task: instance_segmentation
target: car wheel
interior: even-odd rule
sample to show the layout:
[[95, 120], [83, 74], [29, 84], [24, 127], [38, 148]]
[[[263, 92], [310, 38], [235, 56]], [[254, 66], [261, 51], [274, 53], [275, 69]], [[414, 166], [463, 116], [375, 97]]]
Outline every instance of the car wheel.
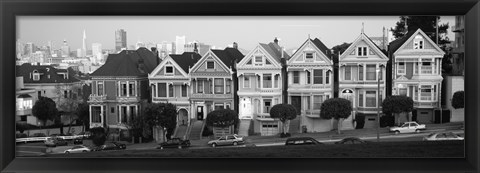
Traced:
[[395, 134], [399, 134], [401, 132], [397, 130], [396, 132], [395, 130]]
[[66, 155], [67, 154], [71, 153], [69, 151], [65, 151]]
[[88, 151], [84, 150], [82, 152], [84, 153]]
[[233, 144], [235, 147], [238, 143], [237, 142], [233, 142]]
[[214, 143], [213, 142], [212, 147], [216, 147], [216, 143]]
[[161, 147], [159, 148], [162, 150], [165, 148]]
[[420, 130], [418, 129], [415, 130], [416, 133], [420, 133]]

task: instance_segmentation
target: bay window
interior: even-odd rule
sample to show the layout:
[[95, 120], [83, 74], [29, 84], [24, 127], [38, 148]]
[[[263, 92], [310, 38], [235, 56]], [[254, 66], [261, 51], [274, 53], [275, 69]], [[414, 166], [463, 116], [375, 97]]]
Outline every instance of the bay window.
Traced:
[[363, 81], [364, 71], [364, 70], [363, 66], [359, 66], [358, 69], [359, 67], [358, 79], [359, 81]]
[[405, 74], [406, 72], [406, 67], [405, 62], [399, 62], [397, 66], [397, 74]]
[[376, 65], [367, 65], [366, 68], [366, 80], [376, 80]]
[[187, 97], [187, 85], [182, 85], [181, 88], [182, 93], [182, 97]]
[[364, 96], [363, 91], [360, 91], [359, 94], [359, 98], [358, 96], [359, 101], [358, 104], [359, 102], [359, 107], [363, 107], [363, 102], [364, 102], [363, 98], [364, 100], [363, 94]]
[[250, 76], [244, 76], [243, 80], [244, 79], [243, 85], [244, 83], [244, 88], [250, 88]]
[[168, 87], [169, 93], [169, 97], [174, 97], [174, 85], [169, 85]]
[[321, 106], [323, 102], [323, 95], [314, 95], [313, 98], [313, 109], [316, 110], [320, 110], [321, 108]]
[[204, 81], [202, 80], [198, 80], [197, 83], [197, 93], [203, 93], [204, 91], [204, 87], [203, 84], [204, 86]]
[[215, 85], [214, 83], [215, 87], [215, 94], [223, 94], [224, 92], [224, 79], [220, 78], [216, 78], [214, 79], [215, 81], [214, 80]]
[[311, 82], [311, 72], [310, 71], [306, 71], [307, 84], [310, 84]]
[[167, 97], [166, 92], [167, 87], [166, 89], [166, 83], [158, 83], [158, 90], [157, 94], [158, 92], [158, 97]]
[[299, 84], [299, 78], [300, 80], [299, 71], [293, 71], [293, 83], [295, 84]]
[[345, 66], [344, 69], [344, 79], [347, 80], [351, 80], [351, 66]]
[[272, 88], [272, 74], [264, 74], [263, 77], [263, 88]]
[[101, 96], [104, 95], [104, 91], [103, 93], [104, 89], [104, 83], [102, 82], [97, 82], [97, 95]]
[[231, 80], [226, 80], [226, 86], [225, 91], [226, 89], [226, 94], [230, 94], [231, 92], [231, 88], [232, 90], [231, 85]]
[[275, 79], [274, 83], [275, 87], [274, 85], [275, 88], [279, 88], [279, 81], [280, 83], [279, 78], [280, 75], [275, 75], [274, 81]]
[[376, 107], [376, 91], [366, 91], [365, 98], [366, 96], [366, 107]]
[[420, 89], [420, 100], [423, 101], [431, 101], [432, 99], [432, 87], [429, 85], [422, 85]]
[[313, 73], [314, 77], [313, 82], [315, 84], [323, 84], [323, 70], [321, 69], [316, 69], [318, 70], [313, 70], [314, 74]]

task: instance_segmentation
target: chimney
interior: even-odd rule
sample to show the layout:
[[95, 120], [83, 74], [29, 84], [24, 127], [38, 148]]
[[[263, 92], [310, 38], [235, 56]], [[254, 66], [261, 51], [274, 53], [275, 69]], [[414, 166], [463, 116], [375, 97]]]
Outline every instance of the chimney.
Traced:
[[238, 49], [238, 44], [235, 42], [233, 42], [233, 47], [234, 49]]
[[194, 50], [193, 51], [198, 54], [198, 52], [197, 43], [194, 43]]
[[277, 37], [275, 37], [274, 42], [277, 46], [278, 45], [278, 41]]

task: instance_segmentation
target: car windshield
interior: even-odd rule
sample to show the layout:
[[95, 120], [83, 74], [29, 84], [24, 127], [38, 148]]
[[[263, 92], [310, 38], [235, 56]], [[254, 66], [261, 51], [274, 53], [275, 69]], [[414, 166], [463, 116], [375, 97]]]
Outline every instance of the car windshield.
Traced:
[[404, 124], [400, 127], [408, 127], [409, 126], [408, 122], [407, 124]]

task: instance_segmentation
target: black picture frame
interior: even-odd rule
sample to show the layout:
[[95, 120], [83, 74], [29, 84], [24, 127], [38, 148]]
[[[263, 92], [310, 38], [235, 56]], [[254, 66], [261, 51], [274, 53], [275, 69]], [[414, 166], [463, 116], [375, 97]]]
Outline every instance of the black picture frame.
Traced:
[[[195, 1], [191, 0], [162, 0], [158, 1], [146, 0], [105, 0], [101, 1], [89, 0], [1, 0], [0, 5], [1, 20], [0, 73], [0, 171], [5, 172], [210, 172], [347, 172], [479, 172], [479, 167], [479, 110], [479, 97], [478, 93], [480, 46], [480, 5], [477, 0], [367, 0], [363, 1], [353, 0], [232, 0], [228, 1], [214, 0]], [[88, 159], [72, 158], [15, 158], [15, 78], [15, 58], [16, 28], [15, 19], [16, 15], [85, 15], [89, 16], [102, 15], [142, 16], [151, 15], [220, 15], [224, 16], [235, 15], [243, 16], [264, 15], [296, 16], [321, 15], [466, 15], [465, 30], [466, 36], [465, 90], [467, 94], [465, 112], [465, 148], [466, 158], [462, 159], [443, 158], [431, 159], [304, 159], [277, 158], [273, 159], [225, 159], [195, 158], [191, 159], [173, 158], [92, 158]]]

